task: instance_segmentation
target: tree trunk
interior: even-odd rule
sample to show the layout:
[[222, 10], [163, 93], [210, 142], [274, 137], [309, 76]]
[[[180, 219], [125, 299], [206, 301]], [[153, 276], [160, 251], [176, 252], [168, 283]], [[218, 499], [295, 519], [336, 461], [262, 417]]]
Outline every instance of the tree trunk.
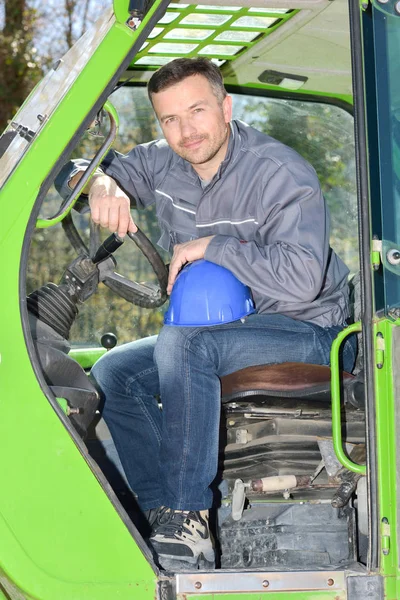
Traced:
[[4, 27], [0, 34], [0, 135], [36, 82], [40, 74], [32, 49], [32, 41], [35, 24], [35, 11], [27, 12], [26, 0], [4, 0], [5, 12], [5, 22]]

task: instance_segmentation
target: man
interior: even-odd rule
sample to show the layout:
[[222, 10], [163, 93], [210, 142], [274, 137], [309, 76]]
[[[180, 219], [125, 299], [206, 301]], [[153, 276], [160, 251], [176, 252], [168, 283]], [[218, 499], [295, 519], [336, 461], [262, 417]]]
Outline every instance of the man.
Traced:
[[[290, 361], [329, 364], [330, 344], [348, 317], [347, 268], [329, 247], [329, 219], [314, 169], [290, 148], [238, 121], [231, 122], [232, 105], [218, 69], [207, 59], [182, 59], [171, 61], [152, 76], [147, 89], [165, 138], [135, 147], [126, 157], [111, 151], [102, 164], [104, 174], [95, 178], [90, 187], [89, 200], [93, 221], [121, 235], [137, 230], [130, 213], [130, 198], [141, 208], [155, 203], [162, 235], [158, 244], [173, 253], [169, 272], [168, 293], [172, 290], [178, 272], [185, 263], [202, 258], [229, 268], [241, 281], [251, 287], [258, 313], [241, 321], [219, 326], [199, 328], [164, 327], [159, 335], [121, 346], [100, 359], [92, 370], [105, 398], [104, 414], [129, 481], [143, 511], [158, 518], [150, 540], [162, 566], [173, 569], [213, 561], [214, 553], [208, 527], [208, 510], [213, 502], [210, 488], [217, 471], [221, 377], [247, 366]], [[354, 359], [354, 345], [347, 341], [343, 353], [344, 369], [351, 370]], [[82, 165], [79, 161], [71, 174], [72, 186], [79, 180]], [[163, 408], [161, 412], [156, 399], [160, 397]]]

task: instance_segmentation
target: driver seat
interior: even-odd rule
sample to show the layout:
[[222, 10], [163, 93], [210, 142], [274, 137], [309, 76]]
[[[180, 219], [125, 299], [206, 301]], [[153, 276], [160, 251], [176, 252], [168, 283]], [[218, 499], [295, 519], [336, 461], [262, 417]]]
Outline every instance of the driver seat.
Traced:
[[[331, 376], [330, 367], [312, 364], [291, 362], [287, 363], [255, 366], [242, 369], [221, 378], [221, 392], [223, 404], [238, 401], [251, 401], [259, 396], [281, 398], [289, 398], [317, 400], [330, 402], [330, 394]], [[362, 381], [360, 377], [346, 372], [341, 372], [342, 388], [345, 403], [348, 402], [357, 408], [361, 407], [363, 399]]]
[[[252, 401], [257, 397], [294, 398], [324, 401], [330, 403], [331, 370], [329, 366], [293, 362], [280, 364], [260, 365], [243, 369], [221, 378], [221, 389], [222, 403], [225, 404], [237, 401]], [[364, 402], [363, 393], [362, 360], [362, 345], [358, 333], [358, 353], [353, 374], [341, 371], [342, 392], [344, 403], [349, 403], [358, 409], [363, 407]], [[359, 321], [361, 313], [360, 274], [358, 271], [349, 281], [350, 291], [350, 304], [351, 312], [354, 322]]]

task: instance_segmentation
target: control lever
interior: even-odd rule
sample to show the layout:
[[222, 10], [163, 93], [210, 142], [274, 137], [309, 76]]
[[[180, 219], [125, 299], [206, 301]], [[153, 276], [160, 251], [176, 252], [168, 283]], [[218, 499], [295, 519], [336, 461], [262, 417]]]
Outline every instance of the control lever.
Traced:
[[116, 233], [113, 233], [103, 242], [97, 250], [92, 260], [93, 264], [97, 264], [108, 258], [110, 256], [124, 243], [124, 239], [120, 238]]
[[102, 346], [108, 351], [112, 349], [116, 346], [117, 342], [117, 338], [114, 333], [109, 332], [104, 334], [103, 334], [100, 340]]

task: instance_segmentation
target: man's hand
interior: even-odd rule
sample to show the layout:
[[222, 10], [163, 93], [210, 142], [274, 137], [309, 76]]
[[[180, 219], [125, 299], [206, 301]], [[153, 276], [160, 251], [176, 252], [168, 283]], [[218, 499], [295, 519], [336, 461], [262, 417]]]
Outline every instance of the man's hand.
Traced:
[[208, 236], [181, 244], [177, 244], [174, 248], [172, 259], [169, 268], [169, 276], [167, 289], [167, 293], [170, 294], [177, 276], [182, 266], [189, 262], [204, 258], [206, 249], [211, 240], [215, 236]]
[[123, 238], [127, 232], [137, 232], [137, 227], [133, 221], [130, 212], [130, 201], [127, 195], [122, 191], [111, 177], [106, 175], [96, 177], [91, 184], [89, 194], [89, 202], [92, 220], [103, 227], [107, 228], [113, 233], [117, 233], [119, 237]]

